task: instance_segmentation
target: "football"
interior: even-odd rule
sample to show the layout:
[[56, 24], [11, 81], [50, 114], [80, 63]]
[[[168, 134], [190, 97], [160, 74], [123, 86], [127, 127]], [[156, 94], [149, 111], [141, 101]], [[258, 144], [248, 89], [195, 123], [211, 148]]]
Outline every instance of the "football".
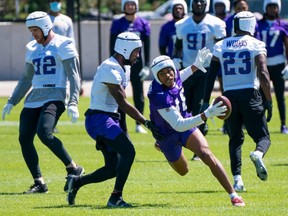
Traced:
[[227, 115], [222, 116], [218, 116], [216, 117], [222, 120], [223, 120], [227, 119], [230, 115], [232, 111], [232, 107], [230, 102], [228, 98], [224, 96], [221, 95], [221, 96], [216, 97], [213, 103], [213, 105], [219, 102], [219, 101], [223, 101], [223, 104], [221, 105], [226, 105], [227, 107], [227, 111], [224, 113]]

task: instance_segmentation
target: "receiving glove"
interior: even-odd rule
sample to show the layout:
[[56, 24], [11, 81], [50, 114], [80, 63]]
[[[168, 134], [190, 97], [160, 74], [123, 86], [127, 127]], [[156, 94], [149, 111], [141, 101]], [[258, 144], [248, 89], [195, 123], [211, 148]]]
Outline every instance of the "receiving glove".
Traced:
[[176, 69], [181, 70], [183, 68], [182, 63], [182, 59], [178, 58], [173, 58], [172, 60], [176, 68]]
[[143, 67], [139, 74], [140, 78], [141, 76], [141, 81], [147, 80], [145, 79], [149, 76], [150, 72], [149, 67], [145, 66], [146, 67]]
[[72, 123], [76, 123], [79, 117], [79, 113], [78, 108], [76, 105], [69, 105], [67, 111], [68, 116], [71, 120]]
[[204, 62], [208, 59], [211, 59], [212, 55], [210, 51], [210, 50], [205, 47], [203, 48], [202, 49], [198, 51], [197, 56], [194, 63], [192, 64], [195, 66], [200, 70], [204, 72], [205, 74], [207, 71], [203, 66]]
[[6, 113], [8, 115], [9, 115], [11, 111], [14, 106], [15, 105], [13, 105], [9, 103], [7, 103], [4, 107], [2, 111], [2, 119], [5, 120]]
[[162, 140], [164, 139], [164, 135], [163, 137], [158, 131], [160, 130], [151, 122], [152, 121], [146, 120], [144, 124], [146, 128], [150, 130], [152, 133], [153, 137], [157, 140]]
[[226, 111], [227, 111], [227, 107], [225, 105], [221, 106], [221, 105], [223, 102], [224, 101], [220, 101], [214, 105], [213, 104], [212, 106], [213, 102], [212, 103], [208, 108], [208, 109], [205, 110], [204, 113], [207, 118], [211, 118], [219, 116], [224, 116]]
[[272, 110], [273, 106], [271, 101], [265, 101], [264, 104], [264, 111], [268, 110], [267, 111], [267, 119], [266, 117], [267, 122], [271, 122], [270, 121], [272, 117]]
[[288, 65], [286, 65], [284, 69], [283, 69], [281, 73], [284, 80], [288, 80]]

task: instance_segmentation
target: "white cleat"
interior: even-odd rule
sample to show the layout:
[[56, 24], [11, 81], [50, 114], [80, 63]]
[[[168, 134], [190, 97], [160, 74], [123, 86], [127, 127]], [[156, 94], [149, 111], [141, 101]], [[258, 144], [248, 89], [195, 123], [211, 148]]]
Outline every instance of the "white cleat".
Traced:
[[257, 155], [255, 152], [251, 152], [250, 154], [250, 158], [254, 164], [256, 169], [257, 175], [262, 181], [266, 181], [268, 176], [267, 170], [265, 166], [261, 156]]

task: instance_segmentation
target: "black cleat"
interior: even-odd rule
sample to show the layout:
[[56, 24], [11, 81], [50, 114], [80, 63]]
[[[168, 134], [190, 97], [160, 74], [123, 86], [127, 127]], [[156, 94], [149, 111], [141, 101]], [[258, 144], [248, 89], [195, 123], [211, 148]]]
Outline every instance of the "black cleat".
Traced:
[[68, 175], [67, 178], [68, 192], [67, 197], [67, 201], [69, 205], [75, 205], [75, 200], [79, 187], [78, 189], [75, 185], [75, 183], [79, 177], [74, 175]]
[[[67, 180], [68, 175], [82, 176], [85, 172], [84, 168], [80, 166], [77, 166], [77, 168], [72, 168], [74, 167], [68, 168], [66, 168], [67, 172], [67, 176], [66, 178]], [[63, 191], [64, 190], [66, 192], [68, 192], [68, 185], [67, 181], [66, 181], [64, 187]]]
[[127, 208], [132, 207], [132, 205], [127, 203], [123, 200], [122, 196], [118, 197], [120, 198], [115, 199], [115, 198], [111, 196], [108, 201], [107, 206], [107, 207], [114, 208]]
[[22, 193], [27, 194], [43, 193], [48, 193], [48, 188], [46, 184], [42, 184], [41, 181], [37, 180], [35, 180], [33, 185], [29, 187], [31, 188], [30, 189]]

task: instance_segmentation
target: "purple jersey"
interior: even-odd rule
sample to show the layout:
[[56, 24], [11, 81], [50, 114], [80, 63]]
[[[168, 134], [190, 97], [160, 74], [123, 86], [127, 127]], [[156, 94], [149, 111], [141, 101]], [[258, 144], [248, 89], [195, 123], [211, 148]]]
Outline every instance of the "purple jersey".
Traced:
[[176, 33], [175, 22], [176, 21], [172, 20], [164, 24], [161, 28], [159, 38], [159, 47], [165, 47], [167, 51], [166, 55], [167, 55], [172, 58], [172, 54], [174, 45], [174, 43], [176, 40]]
[[258, 29], [260, 37], [260, 41], [261, 40], [266, 43], [267, 55], [267, 64], [268, 66], [280, 64], [285, 63], [286, 60], [284, 52], [284, 45], [283, 47], [284, 40], [284, 36], [288, 36], [288, 23], [280, 19], [274, 20], [275, 21], [270, 21], [263, 19], [259, 21], [258, 22]]
[[231, 15], [226, 17], [224, 20], [226, 24], [226, 37], [230, 37], [234, 34], [233, 31], [234, 33], [233, 26], [233, 22], [234, 16], [237, 14], [233, 14]]
[[140, 17], [136, 17], [136, 19], [132, 22], [128, 21], [124, 16], [120, 18], [112, 21], [111, 30], [111, 34], [113, 34], [117, 35], [123, 32], [129, 31], [127, 32], [132, 32], [139, 36], [142, 41], [146, 36], [150, 36], [151, 31], [150, 24], [148, 21]]
[[185, 101], [184, 92], [182, 85], [182, 82], [180, 78], [179, 71], [177, 73], [175, 84], [172, 88], [168, 88], [163, 85], [161, 85], [154, 79], [151, 84], [148, 92], [148, 96], [150, 104], [149, 106], [150, 110], [150, 118], [153, 123], [159, 128], [159, 133], [165, 136], [171, 135], [171, 134], [176, 132], [165, 119], [162, 118], [157, 109], [163, 109], [168, 108], [173, 106], [178, 109], [181, 114], [183, 118], [191, 117], [191, 114], [186, 111], [187, 109]]

